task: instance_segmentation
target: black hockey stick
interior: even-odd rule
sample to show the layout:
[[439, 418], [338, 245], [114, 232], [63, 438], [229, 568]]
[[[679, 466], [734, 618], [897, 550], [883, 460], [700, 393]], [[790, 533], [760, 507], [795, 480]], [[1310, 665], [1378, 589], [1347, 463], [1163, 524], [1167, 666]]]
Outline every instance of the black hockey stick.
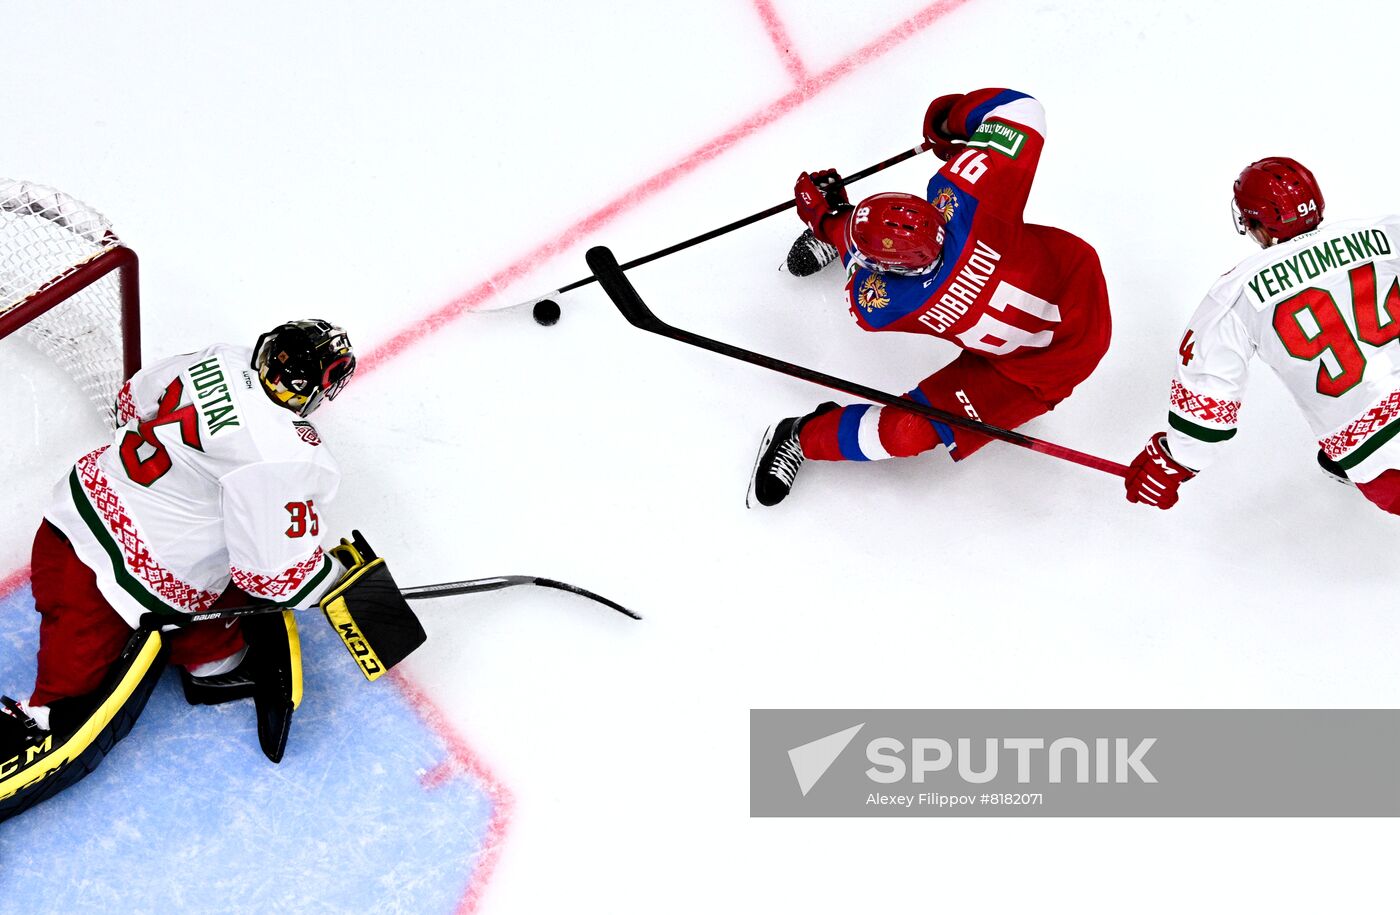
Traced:
[[[557, 580], [523, 575], [510, 575], [405, 588], [400, 591], [407, 600], [420, 600], [492, 591], [522, 585], [532, 585], [570, 592], [606, 606], [634, 620], [642, 620], [640, 615], [607, 598], [583, 588]], [[279, 604], [264, 603], [192, 614], [168, 614], [148, 612], [141, 616], [140, 623], [143, 627], [157, 628], [172, 625], [181, 627], [208, 620], [234, 619], [239, 617], [283, 611], [290, 608]]]
[[600, 246], [586, 252], [587, 263], [607, 295], [629, 323], [641, 329], [732, 358], [853, 395], [873, 402], [906, 410], [1022, 447], [1121, 477], [1126, 477], [1129, 468], [1112, 461], [931, 407], [866, 386], [709, 338], [665, 323], [652, 312], [641, 298], [608, 248]]
[[[619, 267], [624, 271], [659, 259], [737, 230], [795, 207], [795, 199], [790, 199], [730, 223], [630, 261]], [[929, 143], [925, 142], [843, 178], [841, 185], [846, 186], [907, 160], [932, 148]], [[590, 284], [597, 280], [597, 276], [588, 276], [537, 297], [508, 306], [501, 306], [501, 309], [531, 306], [545, 300], [551, 300], [563, 294]]]

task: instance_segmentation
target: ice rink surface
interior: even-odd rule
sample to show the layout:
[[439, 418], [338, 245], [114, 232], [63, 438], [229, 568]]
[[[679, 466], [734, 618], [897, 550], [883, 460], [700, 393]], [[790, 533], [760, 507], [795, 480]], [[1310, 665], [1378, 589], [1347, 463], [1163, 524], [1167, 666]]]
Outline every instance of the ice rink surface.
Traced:
[[[1045, 102], [1051, 129], [1026, 216], [1079, 234], [1099, 249], [1113, 301], [1114, 343], [1095, 375], [1029, 433], [1126, 462], [1164, 421], [1167, 385], [1183, 325], [1213, 279], [1255, 249], [1230, 227], [1228, 186], [1243, 165], [1266, 154], [1294, 155], [1318, 173], [1331, 219], [1400, 211], [1391, 158], [1400, 130], [1387, 104], [1399, 11], [1379, 3], [848, 2], [275, 4], [2, 4], [11, 39], [0, 59], [0, 173], [54, 184], [102, 209], [142, 257], [145, 358], [245, 340], [288, 317], [327, 316], [348, 327], [368, 370], [315, 420], [346, 472], [328, 527], [363, 530], [405, 585], [521, 571], [574, 581], [640, 609], [639, 625], [562, 594], [523, 589], [419, 607], [430, 636], [397, 686], [344, 680], [345, 704], [379, 702], [382, 685], [441, 713], [440, 727], [514, 798], [489, 871], [447, 907], [514, 913], [985, 911], [1364, 911], [1381, 909], [1395, 828], [1358, 821], [1044, 820], [749, 820], [748, 709], [771, 707], [1393, 707], [1399, 700], [1393, 521], [1316, 472], [1306, 423], [1271, 375], [1255, 373], [1236, 441], [1169, 514], [1127, 505], [1118, 480], [1010, 447], [994, 446], [956, 468], [943, 454], [877, 465], [807, 465], [791, 499], [775, 511], [746, 511], [744, 486], [763, 427], [825, 399], [825, 391], [632, 330], [593, 286], [565, 297], [560, 325], [541, 330], [524, 311], [486, 311], [585, 276], [584, 248], [606, 242], [623, 261], [785, 199], [799, 170], [832, 166], [850, 172], [914, 145], [930, 98], [992, 85], [1023, 89]], [[775, 270], [800, 225], [788, 215], [634, 271], [636, 286], [670, 322], [888, 389], [905, 390], [953, 355], [929, 338], [862, 334], [845, 312], [837, 273], [800, 281]], [[0, 574], [14, 590], [51, 485], [103, 432], [57, 371], [13, 340], [0, 347], [9, 483], [1, 493]], [[193, 911], [326, 910], [314, 892], [258, 883], [240, 896], [214, 854], [172, 872]], [[277, 771], [248, 751], [227, 754], [229, 795], [258, 798]], [[0, 888], [81, 872], [11, 848], [0, 862]], [[938, 162], [924, 155], [856, 187], [919, 191]], [[404, 883], [375, 898], [395, 912], [440, 911], [442, 892]], [[249, 849], [280, 825], [262, 816], [231, 824], [198, 810], [211, 835], [233, 829]], [[79, 852], [155, 867], [117, 837]], [[85, 785], [83, 829], [101, 829], [97, 776]], [[309, 850], [300, 865], [317, 886], [336, 856]], [[66, 829], [58, 802], [29, 814]], [[146, 718], [114, 755], [138, 752]]]

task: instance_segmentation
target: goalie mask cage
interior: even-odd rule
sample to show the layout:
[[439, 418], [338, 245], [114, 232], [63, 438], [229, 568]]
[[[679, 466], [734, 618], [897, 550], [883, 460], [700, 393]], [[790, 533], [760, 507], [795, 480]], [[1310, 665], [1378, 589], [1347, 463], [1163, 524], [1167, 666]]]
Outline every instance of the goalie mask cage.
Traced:
[[112, 426], [116, 425], [115, 399], [122, 385], [140, 366], [138, 264], [136, 254], [121, 242], [104, 216], [80, 201], [51, 188], [28, 182], [0, 178], [0, 339], [18, 332], [71, 376]]

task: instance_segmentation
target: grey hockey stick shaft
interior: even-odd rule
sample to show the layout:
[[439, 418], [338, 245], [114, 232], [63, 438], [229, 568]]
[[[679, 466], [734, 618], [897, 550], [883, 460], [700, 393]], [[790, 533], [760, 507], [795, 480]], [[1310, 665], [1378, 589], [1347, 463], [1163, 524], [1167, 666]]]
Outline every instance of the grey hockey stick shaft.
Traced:
[[[402, 589], [401, 593], [407, 600], [421, 600], [485, 592], [526, 585], [531, 585], [569, 592], [603, 605], [635, 620], [643, 619], [639, 614], [599, 594], [572, 584], [551, 579], [525, 575], [509, 575], [419, 586]], [[181, 627], [208, 620], [227, 620], [241, 617], [283, 611], [290, 607], [268, 603], [221, 609], [194, 614], [149, 612], [141, 616], [140, 622], [143, 627], [158, 628], [173, 625]]]
[[586, 260], [608, 296], [627, 321], [642, 330], [741, 361], [859, 397], [873, 402], [906, 410], [1015, 445], [1119, 477], [1127, 477], [1129, 468], [1114, 461], [944, 411], [855, 382], [843, 379], [717, 340], [668, 324], [654, 314], [624, 274], [612, 252], [607, 247], [597, 246], [586, 252]]

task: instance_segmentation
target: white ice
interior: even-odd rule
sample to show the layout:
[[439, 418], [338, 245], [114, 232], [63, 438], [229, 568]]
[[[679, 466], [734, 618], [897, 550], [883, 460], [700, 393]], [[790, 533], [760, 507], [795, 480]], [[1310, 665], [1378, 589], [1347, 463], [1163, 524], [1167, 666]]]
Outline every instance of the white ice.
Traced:
[[[517, 801], [484, 912], [1160, 911], [1375, 911], [1390, 868], [1395, 827], [1350, 821], [1013, 820], [749, 820], [747, 710], [757, 707], [1385, 707], [1398, 703], [1395, 522], [1316, 471], [1308, 428], [1266, 369], [1255, 375], [1236, 442], [1168, 514], [1127, 505], [1117, 480], [1007, 446], [955, 467], [942, 455], [878, 465], [809, 466], [780, 510], [745, 511], [743, 486], [763, 427], [826, 399], [822, 390], [632, 330], [593, 287], [565, 297], [562, 323], [543, 331], [522, 311], [460, 316], [359, 381], [316, 419], [346, 469], [341, 497], [324, 515], [334, 532], [360, 527], [408, 584], [521, 571], [576, 581], [637, 607], [648, 619], [634, 625], [562, 594], [520, 590], [420, 607], [431, 641], [405, 665]], [[200, 3], [127, 3], [3, 4], [0, 173], [53, 184], [103, 209], [142, 256], [146, 358], [254, 336], [287, 317], [330, 316], [367, 352], [794, 88], [750, 2]], [[930, 97], [997, 84], [1030, 91], [1047, 105], [1051, 132], [1027, 216], [1077, 232], [1100, 250], [1114, 302], [1114, 346], [1095, 375], [1031, 433], [1124, 461], [1162, 424], [1172, 361], [1185, 320], [1213, 279], [1252, 250], [1229, 225], [1228, 185], [1243, 164], [1267, 154], [1295, 155], [1317, 171], [1334, 218], [1400, 210], [1392, 63], [1400, 11], [1379, 2], [968, 2], [553, 257], [533, 261], [484, 305], [523, 299], [585, 275], [583, 249], [607, 242], [623, 260], [782, 200], [802, 168], [856, 169], [913, 145]], [[801, 283], [775, 270], [799, 224], [778, 218], [634, 272], [639, 290], [672, 322], [894, 390], [908, 388], [952, 355], [929, 338], [861, 334], [845, 313], [834, 273]], [[0, 347], [6, 437], [0, 574], [21, 567], [51, 483], [101, 433], [55, 372], [13, 340]], [[819, 74], [922, 7], [919, 0], [774, 0], [807, 71]], [[925, 155], [859, 188], [919, 190], [935, 162]]]

